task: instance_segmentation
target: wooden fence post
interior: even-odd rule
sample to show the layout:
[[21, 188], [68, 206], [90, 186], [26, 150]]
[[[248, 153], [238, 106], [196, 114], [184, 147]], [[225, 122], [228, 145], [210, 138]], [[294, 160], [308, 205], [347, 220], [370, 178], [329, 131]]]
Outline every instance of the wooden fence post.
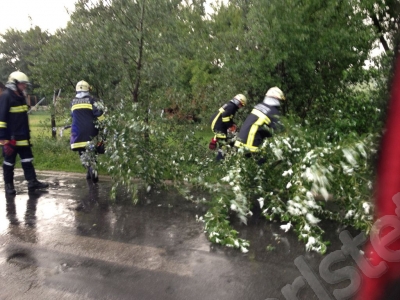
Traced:
[[54, 90], [53, 99], [53, 108], [51, 116], [51, 122], [52, 134], [52, 138], [56, 139], [57, 133], [56, 123], [55, 118], [55, 111], [56, 101], [59, 96], [60, 96], [61, 90], [60, 88], [58, 91], [58, 95], [56, 94], [56, 90]]

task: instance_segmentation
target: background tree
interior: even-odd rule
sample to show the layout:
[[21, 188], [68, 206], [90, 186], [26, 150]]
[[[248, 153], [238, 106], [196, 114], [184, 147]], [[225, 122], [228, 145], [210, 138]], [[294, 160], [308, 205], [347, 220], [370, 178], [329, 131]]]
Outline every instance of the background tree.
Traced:
[[316, 120], [316, 124], [321, 125], [333, 112], [327, 109], [327, 102], [331, 108], [333, 103], [338, 104], [348, 91], [347, 87], [348, 83], [364, 82], [362, 68], [367, 57], [374, 37], [374, 32], [364, 24], [365, 14], [355, 11], [351, 1], [303, 1], [254, 1], [249, 10], [248, 21], [249, 29], [246, 33], [246, 37], [248, 52], [245, 61], [254, 62], [249, 69], [256, 70], [249, 74], [251, 82], [256, 82], [255, 90], [260, 94], [271, 86], [278, 85], [286, 92], [288, 99], [286, 110], [293, 112], [303, 119]]
[[[10, 73], [14, 71], [19, 70], [31, 77], [32, 72], [30, 71], [30, 67], [34, 66], [35, 57], [38, 57], [44, 47], [49, 41], [51, 36], [46, 32], [44, 32], [37, 26], [25, 32], [13, 29], [7, 30], [5, 34], [0, 35], [0, 81], [4, 83], [6, 82]], [[34, 89], [38, 86], [32, 78], [33, 87]]]

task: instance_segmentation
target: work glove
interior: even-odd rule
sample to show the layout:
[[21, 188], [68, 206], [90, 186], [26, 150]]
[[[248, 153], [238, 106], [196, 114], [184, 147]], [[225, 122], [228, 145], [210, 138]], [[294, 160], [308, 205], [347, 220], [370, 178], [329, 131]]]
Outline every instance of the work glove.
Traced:
[[12, 140], [8, 141], [8, 142], [4, 144], [3, 149], [6, 156], [11, 156], [14, 152], [16, 148], [16, 140]]
[[235, 133], [237, 130], [237, 126], [238, 125], [234, 124], [232, 126], [228, 128], [228, 131], [232, 133]]
[[104, 154], [105, 152], [105, 148], [104, 141], [103, 140], [99, 141], [96, 145], [96, 152], [99, 154]]
[[215, 150], [217, 146], [217, 139], [213, 138], [212, 138], [209, 144], [209, 149], [211, 150]]

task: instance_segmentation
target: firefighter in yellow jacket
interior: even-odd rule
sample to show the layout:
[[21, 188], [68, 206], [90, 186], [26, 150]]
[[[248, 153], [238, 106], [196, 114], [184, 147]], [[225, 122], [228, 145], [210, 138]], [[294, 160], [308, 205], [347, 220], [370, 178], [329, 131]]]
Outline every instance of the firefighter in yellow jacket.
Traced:
[[0, 97], [0, 144], [3, 145], [3, 175], [5, 186], [5, 193], [9, 195], [15, 195], [16, 191], [14, 187], [14, 169], [17, 155], [20, 155], [21, 164], [25, 178], [28, 182], [28, 191], [32, 192], [38, 189], [45, 189], [49, 187], [48, 183], [44, 183], [37, 180], [35, 169], [33, 165], [33, 156], [30, 139], [30, 130], [28, 116], [28, 106], [26, 100], [26, 91], [29, 80], [25, 74], [19, 71], [15, 71], [9, 75], [5, 90]]
[[242, 125], [238, 135], [238, 139], [235, 143], [235, 146], [239, 148], [245, 148], [251, 152], [251, 153], [259, 152], [259, 146], [263, 143], [264, 139], [271, 137], [274, 130], [281, 130], [282, 126], [279, 121], [281, 102], [285, 100], [284, 93], [277, 87], [273, 87], [268, 90], [262, 103], [260, 103], [255, 106]]
[[216, 111], [211, 118], [211, 128], [214, 133], [214, 136], [210, 142], [209, 147], [211, 150], [215, 150], [218, 142], [218, 152], [216, 160], [219, 161], [224, 158], [224, 154], [222, 148], [228, 141], [228, 131], [235, 132], [236, 130], [236, 125], [233, 119], [236, 113], [240, 108], [244, 107], [247, 103], [246, 97], [242, 94], [238, 94], [231, 100]]
[[[82, 154], [86, 153], [86, 148], [92, 140], [98, 136], [99, 132], [97, 121], [101, 121], [104, 120], [104, 115], [103, 106], [101, 102], [90, 95], [90, 86], [86, 81], [82, 80], [76, 84], [76, 94], [71, 103], [71, 111], [72, 121], [70, 141], [71, 150], [78, 152], [83, 164], [87, 170], [86, 178], [91, 179], [94, 183], [98, 183], [98, 177], [97, 170], [86, 162], [86, 157]], [[97, 148], [95, 150], [95, 156], [99, 152]]]

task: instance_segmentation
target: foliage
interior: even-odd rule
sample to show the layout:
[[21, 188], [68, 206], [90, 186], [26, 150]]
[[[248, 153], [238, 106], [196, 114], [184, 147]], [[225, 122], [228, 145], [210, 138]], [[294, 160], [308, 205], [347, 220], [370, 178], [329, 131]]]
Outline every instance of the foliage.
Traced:
[[[306, 133], [302, 126], [296, 126], [283, 135], [277, 136], [265, 142], [259, 154], [247, 159], [242, 151], [236, 152], [232, 151], [220, 168], [225, 175], [221, 180], [225, 185], [206, 185], [215, 196], [212, 207], [204, 217], [206, 230], [213, 241], [239, 248], [245, 251], [247, 242], [236, 238], [237, 233], [229, 226], [228, 215], [234, 211], [243, 223], [247, 223], [247, 218], [251, 217], [254, 206], [258, 206], [267, 220], [278, 220], [288, 224], [280, 226], [286, 231], [293, 227], [301, 241], [305, 241], [307, 249], [324, 253], [328, 242], [323, 240], [323, 229], [318, 224], [321, 219], [329, 219], [367, 232], [371, 229], [373, 216], [372, 199], [372, 188], [373, 168], [377, 146], [377, 135], [369, 135], [362, 137], [352, 136], [343, 141], [337, 142], [321, 141], [322, 137], [318, 132]], [[261, 156], [268, 162], [262, 165], [257, 163]]]
[[[374, 36], [373, 32], [363, 21], [365, 17], [362, 12], [355, 11], [350, 1], [327, 1], [323, 2], [311, 0], [300, 3], [296, 1], [259, 1], [251, 11], [249, 17], [254, 22], [249, 31], [253, 38], [253, 44], [252, 56], [258, 56], [257, 61], [266, 61], [269, 65], [260, 66], [266, 74], [261, 78], [271, 78], [272, 82], [267, 85], [278, 84], [286, 93], [289, 101], [286, 111], [296, 112], [303, 119], [307, 117], [310, 121], [316, 117], [330, 117], [330, 112], [326, 110], [326, 105], [335, 99], [335, 105], [340, 106], [344, 101], [349, 83], [363, 82], [362, 69]], [[345, 75], [350, 69], [352, 76]]]
[[148, 114], [145, 122], [142, 116], [147, 113], [135, 103], [129, 103], [129, 100], [121, 100], [114, 108], [116, 113], [106, 119], [104, 125], [107, 129], [106, 155], [110, 157], [102, 164], [115, 181], [112, 189], [114, 197], [117, 188], [122, 184], [130, 193], [136, 189], [136, 184], [131, 178], [141, 179], [149, 187], [163, 184], [166, 179], [179, 185], [189, 181], [192, 176], [190, 173], [196, 170], [198, 182], [204, 180], [204, 168], [210, 160], [204, 153], [204, 144], [201, 146], [201, 140], [195, 136], [195, 126], [180, 126], [166, 119], [154, 114]]

